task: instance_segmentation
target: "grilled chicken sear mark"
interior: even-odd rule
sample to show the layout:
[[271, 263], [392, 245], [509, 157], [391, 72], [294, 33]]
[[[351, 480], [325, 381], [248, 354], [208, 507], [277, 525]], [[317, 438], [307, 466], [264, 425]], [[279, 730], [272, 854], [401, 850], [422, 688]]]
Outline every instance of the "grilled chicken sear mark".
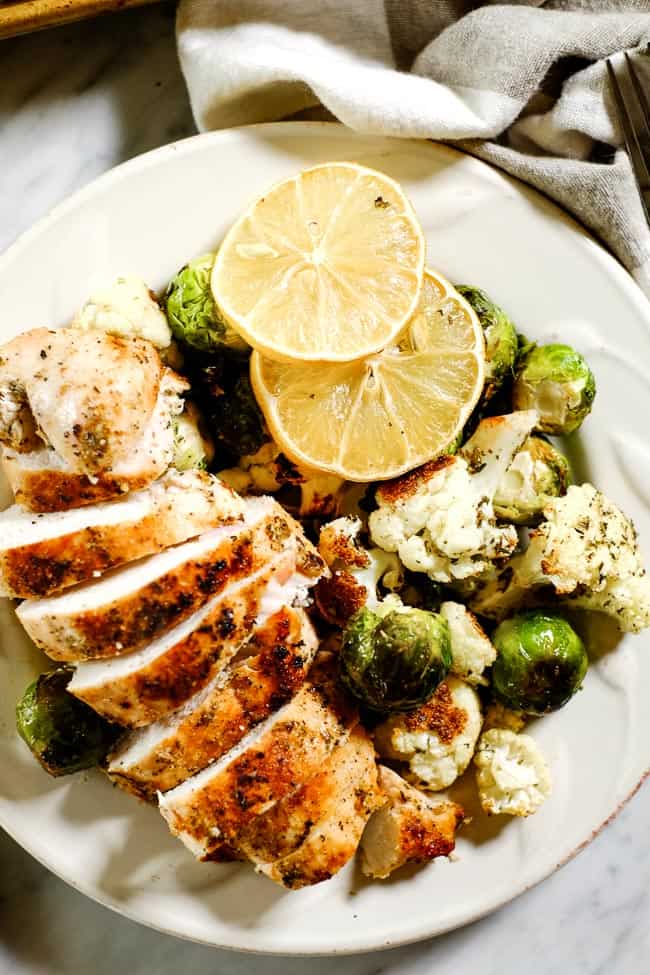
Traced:
[[[127, 735], [119, 744], [110, 757], [108, 773], [119, 785], [145, 799], [155, 799], [156, 793], [168, 791], [222, 756], [258, 724], [266, 719], [288, 701], [303, 684], [317, 647], [316, 635], [304, 611], [284, 607], [258, 624], [231, 667], [221, 672], [179, 710], [150, 726]], [[296, 588], [289, 583], [281, 589], [290, 602]], [[237, 664], [243, 654], [248, 655]]]
[[[294, 564], [293, 553], [283, 552], [253, 574], [228, 587], [189, 618], [143, 649], [122, 656], [79, 663], [68, 689], [109, 720], [131, 728], [142, 727], [162, 718], [177, 709], [202, 688], [232, 660], [248, 637], [263, 606], [267, 590], [278, 586], [292, 575]], [[297, 589], [305, 592], [301, 583]]]
[[237, 850], [238, 839], [252, 820], [291, 793], [318, 771], [333, 749], [345, 740], [358, 720], [355, 709], [337, 685], [332, 660], [329, 655], [319, 655], [309, 680], [289, 703], [245, 738], [221, 759], [170, 791], [159, 796], [159, 807], [170, 828], [199, 859], [209, 859], [218, 854], [222, 841]]
[[274, 881], [292, 890], [331, 879], [354, 856], [369, 817], [382, 801], [377, 785], [377, 771], [373, 742], [360, 724], [352, 730], [349, 739], [334, 749], [320, 770], [301, 787], [253, 821], [238, 842], [238, 849], [255, 864], [257, 871]]
[[18, 617], [33, 641], [53, 659], [73, 662], [122, 654], [143, 647], [188, 617], [228, 585], [253, 573], [275, 555], [295, 547], [293, 540], [302, 535], [300, 527], [270, 498], [247, 500], [242, 523], [216, 528], [197, 538], [121, 568], [110, 571], [99, 580], [75, 587], [60, 595], [37, 600], [26, 600], [17, 611]]
[[43, 597], [99, 575], [108, 569], [152, 554], [179, 543], [219, 525], [238, 522], [246, 508], [244, 502], [222, 482], [205, 472], [192, 470], [182, 473], [170, 472], [146, 489], [131, 494], [121, 500], [62, 512], [33, 514], [16, 505], [0, 513], [0, 595], [18, 598]]

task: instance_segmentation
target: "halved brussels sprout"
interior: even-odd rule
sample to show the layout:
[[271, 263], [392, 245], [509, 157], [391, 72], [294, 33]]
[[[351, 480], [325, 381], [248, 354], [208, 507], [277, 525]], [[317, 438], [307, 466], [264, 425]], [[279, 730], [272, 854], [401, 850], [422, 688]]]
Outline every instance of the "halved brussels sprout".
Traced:
[[508, 377], [513, 375], [519, 344], [518, 335], [513, 323], [503, 310], [491, 300], [485, 292], [478, 288], [466, 285], [457, 285], [456, 289], [464, 296], [476, 313], [484, 332], [486, 345], [485, 384], [482, 399], [484, 404], [498, 391]]
[[578, 429], [591, 410], [596, 391], [595, 378], [583, 356], [568, 345], [558, 344], [535, 346], [523, 359], [513, 385], [512, 405], [514, 410], [536, 409], [540, 416], [538, 429], [543, 432], [557, 435], [568, 434]]
[[539, 436], [531, 436], [525, 442], [501, 480], [494, 498], [494, 510], [499, 518], [522, 525], [533, 525], [542, 518], [544, 507], [550, 499], [565, 495], [571, 480], [568, 461], [549, 441]]
[[66, 689], [72, 675], [72, 668], [63, 667], [51, 672], [40, 675], [26, 690], [17, 705], [16, 712], [17, 730], [43, 768], [53, 776], [61, 776], [93, 767], [101, 763], [123, 729], [109, 723], [94, 712], [90, 707], [73, 696]]
[[238, 333], [233, 330], [223, 317], [214, 300], [211, 289], [211, 274], [216, 254], [209, 253], [190, 262], [179, 271], [171, 281], [166, 292], [166, 312], [168, 322], [174, 336], [182, 343], [204, 351], [216, 351], [224, 347], [245, 350], [248, 346]]
[[587, 653], [580, 637], [563, 617], [544, 611], [532, 611], [516, 615], [500, 624], [492, 634], [492, 641], [497, 650], [497, 657], [492, 669], [492, 687], [495, 697], [508, 707], [528, 714], [537, 715], [556, 710], [565, 705], [581, 686], [588, 667]]
[[352, 617], [344, 630], [340, 659], [341, 679], [352, 694], [369, 707], [380, 712], [408, 711], [417, 707], [428, 700], [449, 671], [452, 662], [449, 631], [446, 621], [440, 615], [425, 610], [410, 608], [394, 610], [383, 617], [364, 607]]

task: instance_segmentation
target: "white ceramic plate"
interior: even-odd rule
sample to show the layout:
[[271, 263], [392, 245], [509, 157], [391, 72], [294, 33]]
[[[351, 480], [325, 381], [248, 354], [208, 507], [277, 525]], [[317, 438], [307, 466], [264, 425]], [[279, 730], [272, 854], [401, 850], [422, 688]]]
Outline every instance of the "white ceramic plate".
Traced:
[[[650, 307], [624, 270], [550, 202], [468, 156], [428, 143], [360, 137], [338, 126], [294, 123], [255, 127], [200, 136], [150, 153], [113, 170], [70, 199], [18, 241], [0, 261], [0, 341], [33, 326], [64, 324], [96, 283], [124, 271], [140, 274], [155, 288], [161, 287], [184, 261], [215, 246], [249, 199], [277, 180], [320, 161], [352, 159], [386, 171], [405, 185], [426, 231], [429, 263], [454, 281], [479, 284], [506, 307], [521, 329], [536, 339], [565, 338], [587, 354], [599, 387], [593, 414], [571, 446], [577, 477], [595, 481], [635, 519], [646, 555], [650, 556], [650, 454], [646, 445], [650, 402], [646, 372], [650, 357]], [[14, 707], [19, 694], [45, 662], [22, 635], [8, 602], [0, 603], [0, 823], [27, 850], [76, 888], [133, 919], [204, 943], [252, 951], [298, 953], [354, 952], [412, 941], [454, 928], [491, 911], [549, 874], [585, 844], [636, 788], [650, 763], [650, 656], [647, 635], [628, 638], [592, 665], [582, 693], [564, 710], [535, 724], [532, 730], [550, 761], [555, 785], [552, 799], [529, 822], [479, 819], [460, 833], [456, 860], [401, 874], [389, 883], [366, 883], [351, 864], [333, 881], [302, 892], [287, 893], [239, 865], [223, 867], [195, 864], [154, 810], [139, 804], [95, 773], [55, 781], [42, 772], [14, 732]], [[471, 781], [457, 790], [473, 812]]]

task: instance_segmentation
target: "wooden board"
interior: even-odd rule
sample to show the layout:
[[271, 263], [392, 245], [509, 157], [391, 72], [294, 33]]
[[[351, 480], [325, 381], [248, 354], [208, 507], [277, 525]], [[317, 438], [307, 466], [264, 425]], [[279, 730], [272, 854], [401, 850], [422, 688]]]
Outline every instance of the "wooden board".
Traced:
[[10, 0], [10, 2], [0, 2], [0, 39], [95, 16], [102, 13], [107, 13], [155, 2], [157, 0]]

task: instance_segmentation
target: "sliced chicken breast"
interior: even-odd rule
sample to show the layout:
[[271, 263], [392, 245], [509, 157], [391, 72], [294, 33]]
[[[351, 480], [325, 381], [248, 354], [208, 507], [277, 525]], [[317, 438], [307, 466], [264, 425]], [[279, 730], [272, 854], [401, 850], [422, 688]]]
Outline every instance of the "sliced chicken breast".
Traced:
[[281, 604], [296, 594], [303, 599], [306, 592], [303, 576], [290, 577], [295, 563], [291, 551], [280, 554], [256, 572], [221, 592], [189, 618], [144, 649], [117, 657], [86, 662], [79, 664], [67, 689], [107, 719], [130, 728], [139, 728], [157, 721], [175, 711], [202, 688], [229, 663], [249, 636], [258, 616], [263, 615], [271, 593], [281, 592]]
[[318, 883], [331, 878], [354, 856], [369, 816], [382, 802], [377, 785], [377, 770], [373, 742], [360, 724], [352, 730], [348, 740], [334, 749], [320, 771], [292, 794], [253, 821], [238, 844], [239, 850], [257, 865], [257, 870], [279, 884], [294, 889]]
[[421, 864], [452, 852], [455, 845], [455, 832], [465, 816], [462, 808], [450, 800], [430, 797], [406, 782], [397, 774], [385, 766], [379, 766], [379, 785], [383, 795], [383, 805], [371, 816], [361, 839], [362, 869], [366, 876], [377, 879], [384, 879], [397, 869], [407, 863]]
[[[37, 442], [27, 451], [5, 444], [2, 453], [3, 466], [16, 501], [31, 511], [42, 512], [59, 511], [116, 498], [131, 490], [138, 490], [148, 485], [166, 471], [172, 462], [174, 451], [173, 417], [183, 410], [183, 401], [180, 394], [187, 388], [187, 383], [169, 369], [163, 369], [157, 399], [141, 435], [124, 458], [115, 462], [112, 466], [93, 472], [85, 471], [62, 457], [48, 444]], [[2, 411], [2, 390], [0, 386], [0, 414]]]
[[159, 807], [171, 830], [198, 858], [203, 860], [222, 857], [222, 843], [236, 850], [239, 838], [255, 817], [262, 814], [295, 790], [317, 772], [334, 748], [345, 740], [358, 719], [355, 709], [339, 688], [333, 674], [332, 660], [326, 664], [318, 661], [309, 679], [292, 700], [266, 722], [259, 726], [222, 758], [172, 790], [159, 796]]
[[20, 449], [24, 442], [21, 430], [17, 443], [14, 423], [18, 411], [24, 423], [24, 411], [30, 411], [36, 434], [74, 469], [91, 473], [109, 469], [129, 455], [151, 417], [159, 392], [163, 367], [156, 349], [147, 341], [116, 336], [100, 331], [87, 331], [71, 328], [52, 330], [38, 328], [17, 336], [0, 349], [0, 441]]
[[[145, 729], [133, 732], [122, 739], [110, 757], [108, 775], [119, 784], [144, 799], [154, 799], [157, 792], [168, 791], [222, 756], [256, 725], [267, 718], [291, 698], [305, 680], [317, 647], [317, 637], [304, 611], [285, 607], [258, 623], [253, 634], [239, 653], [249, 655], [230, 670], [223, 671], [179, 710]], [[293, 594], [289, 583], [285, 588], [290, 602]]]
[[170, 472], [146, 489], [130, 494], [122, 500], [61, 512], [34, 514], [16, 505], [0, 513], [0, 595], [21, 598], [44, 596], [100, 575], [109, 568], [149, 555], [186, 540], [221, 524], [231, 524], [242, 517], [245, 506], [243, 500], [215, 477], [201, 471], [187, 471], [183, 473]]
[[254, 572], [275, 555], [288, 549], [295, 550], [297, 537], [302, 535], [301, 527], [271, 498], [246, 500], [242, 523], [216, 528], [194, 539], [120, 568], [111, 570], [97, 581], [74, 587], [59, 595], [23, 602], [16, 613], [34, 643], [55, 660], [73, 661], [112, 656], [139, 649], [190, 615], [229, 584]]

